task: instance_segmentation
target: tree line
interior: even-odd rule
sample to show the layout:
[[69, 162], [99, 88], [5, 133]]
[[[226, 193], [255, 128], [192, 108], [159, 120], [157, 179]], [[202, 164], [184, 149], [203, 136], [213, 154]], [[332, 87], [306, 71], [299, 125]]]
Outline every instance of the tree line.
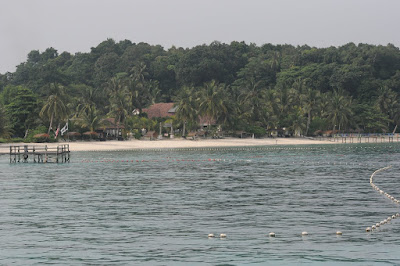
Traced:
[[214, 42], [185, 49], [174, 47], [165, 50], [162, 46], [143, 43], [133, 43], [127, 39], [116, 43], [113, 39], [107, 39], [86, 53], [71, 54], [67, 52], [59, 53], [55, 48], [49, 48], [42, 52], [34, 50], [29, 53], [26, 61], [17, 66], [16, 71], [0, 74], [0, 137], [12, 137], [27, 138], [37, 132], [50, 132], [69, 119], [71, 129], [77, 131], [94, 130], [100, 126], [103, 118], [112, 117], [128, 130], [137, 132], [139, 128], [156, 129], [157, 123], [137, 114], [150, 105], [159, 102], [175, 102], [177, 106], [176, 116], [171, 119], [177, 129], [196, 130], [199, 116], [208, 118], [225, 130], [241, 130], [263, 135], [266, 129], [285, 128], [295, 134], [314, 135], [325, 130], [337, 130], [343, 132], [393, 132], [400, 121], [400, 53], [398, 48], [391, 44], [385, 46], [349, 43], [339, 47], [317, 48], [305, 45], [301, 46], [264, 44], [260, 46], [243, 42], [233, 42], [229, 44]]

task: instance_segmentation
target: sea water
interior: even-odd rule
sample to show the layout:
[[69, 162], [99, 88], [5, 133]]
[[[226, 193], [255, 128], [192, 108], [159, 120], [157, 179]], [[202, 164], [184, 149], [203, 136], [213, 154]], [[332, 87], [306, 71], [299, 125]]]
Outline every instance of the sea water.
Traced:
[[[373, 182], [386, 192], [400, 200], [400, 144], [381, 144], [362, 144], [199, 149], [147, 151], [88, 152], [71, 152], [71, 162], [64, 164], [9, 163], [8, 155], [0, 156], [0, 265], [54, 264], [151, 265], [186, 265], [207, 264], [240, 265], [244, 264], [277, 265], [305, 264], [344, 265], [351, 263], [361, 265], [391, 265], [400, 263], [400, 217], [372, 232], [364, 229], [398, 212], [400, 207], [371, 188], [369, 179], [374, 170], [391, 165], [391, 169], [377, 173]], [[269, 232], [275, 232], [276, 238], [268, 237]], [[302, 231], [307, 231], [309, 236], [301, 236]], [[226, 234], [226, 238], [219, 238], [220, 233]], [[335, 235], [338, 230], [342, 231], [342, 236]], [[216, 238], [207, 238], [211, 232]]]

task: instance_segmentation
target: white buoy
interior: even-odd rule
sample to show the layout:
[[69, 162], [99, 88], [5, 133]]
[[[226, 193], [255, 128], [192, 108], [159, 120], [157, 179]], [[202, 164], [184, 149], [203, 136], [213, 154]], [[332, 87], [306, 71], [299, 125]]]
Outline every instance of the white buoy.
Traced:
[[385, 220], [390, 221], [393, 219], [390, 217], [389, 217]]
[[395, 219], [397, 217], [394, 215], [392, 215], [392, 219]]
[[226, 234], [221, 233], [220, 236], [220, 238], [226, 238], [227, 237]]
[[388, 222], [387, 219], [383, 219], [385, 220], [382, 222], [387, 223]]
[[336, 234], [337, 235], [342, 235], [342, 232], [341, 231], [337, 231]]
[[371, 227], [367, 227], [366, 230], [366, 232], [370, 232], [371, 231]]
[[373, 229], [371, 230], [373, 230], [377, 229], [376, 228], [375, 224], [374, 226], [373, 224], [371, 228]]
[[383, 220], [382, 222], [381, 220], [380, 225], [384, 225], [385, 224]]
[[308, 232], [304, 231], [300, 234], [302, 234], [302, 236], [307, 236], [308, 234]]
[[272, 233], [269, 233], [270, 238], [271, 237], [275, 237], [276, 236], [274, 232], [270, 232]]
[[209, 238], [214, 238], [215, 236], [215, 235], [211, 233], [209, 234], [208, 235]]
[[380, 223], [376, 223], [376, 227], [380, 227]]
[[396, 215], [396, 217], [399, 217], [400, 215], [398, 212]]

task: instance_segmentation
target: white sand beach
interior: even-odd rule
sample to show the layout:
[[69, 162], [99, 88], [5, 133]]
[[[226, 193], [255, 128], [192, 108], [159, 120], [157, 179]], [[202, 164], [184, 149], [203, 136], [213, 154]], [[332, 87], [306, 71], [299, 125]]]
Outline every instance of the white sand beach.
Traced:
[[70, 151], [93, 151], [116, 150], [142, 149], [185, 148], [194, 148], [217, 147], [245, 147], [252, 146], [275, 145], [298, 145], [321, 144], [334, 144], [330, 141], [322, 141], [309, 139], [295, 138], [262, 139], [248, 139], [227, 138], [223, 139], [201, 139], [197, 140], [175, 139], [151, 140], [153, 141], [145, 140], [112, 141], [106, 141], [102, 142], [98, 141], [88, 142], [69, 142], [64, 144], [70, 144]]
[[250, 138], [242, 139], [235, 138], [213, 139], [203, 139], [193, 140], [178, 138], [174, 139], [151, 140], [137, 140], [115, 141], [76, 141], [52, 143], [44, 144], [46, 143], [18, 143], [10, 144], [6, 143], [0, 144], [0, 153], [7, 153], [10, 145], [27, 145], [31, 146], [33, 145], [38, 146], [47, 145], [50, 147], [56, 146], [59, 144], [69, 144], [71, 151], [95, 151], [118, 150], [144, 149], [185, 148], [225, 147], [243, 147], [252, 146], [275, 145], [299, 145], [322, 144], [334, 144], [334, 142], [323, 140], [316, 140], [304, 138], [274, 138], [254, 139]]
[[[20, 146], [24, 145], [35, 146], [40, 146], [47, 145], [50, 147], [54, 147], [60, 144], [69, 144], [70, 151], [101, 151], [122, 150], [147, 149], [198, 148], [215, 147], [246, 147], [255, 146], [278, 145], [309, 145], [332, 144], [330, 145], [344, 144], [340, 138], [335, 142], [331, 139], [322, 139], [324, 140], [308, 138], [268, 138], [258, 139], [246, 138], [242, 139], [236, 138], [212, 139], [201, 139], [193, 140], [178, 138], [174, 139], [151, 140], [136, 140], [114, 141], [76, 141], [52, 143], [12, 143], [14, 144], [6, 143], [0, 144], [0, 153], [8, 153], [10, 145], [16, 145]], [[388, 139], [378, 140], [379, 139], [369, 140], [363, 138], [361, 142], [364, 143], [388, 143]], [[346, 143], [350, 143], [350, 139], [347, 139]], [[399, 141], [394, 138], [394, 142], [396, 143]], [[356, 138], [352, 142], [356, 143]]]

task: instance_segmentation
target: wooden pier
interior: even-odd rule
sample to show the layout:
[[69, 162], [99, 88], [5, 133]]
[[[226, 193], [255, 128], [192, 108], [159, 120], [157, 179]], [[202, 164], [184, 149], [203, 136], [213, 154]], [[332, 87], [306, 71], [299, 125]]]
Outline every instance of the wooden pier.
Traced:
[[9, 151], [10, 159], [10, 163], [21, 163], [19, 162], [26, 163], [30, 162], [39, 163], [66, 163], [70, 161], [70, 155], [69, 144], [63, 144], [61, 145], [57, 145], [57, 147], [48, 147], [47, 145], [41, 146], [30, 146], [26, 145], [14, 146], [10, 146], [10, 153]]

